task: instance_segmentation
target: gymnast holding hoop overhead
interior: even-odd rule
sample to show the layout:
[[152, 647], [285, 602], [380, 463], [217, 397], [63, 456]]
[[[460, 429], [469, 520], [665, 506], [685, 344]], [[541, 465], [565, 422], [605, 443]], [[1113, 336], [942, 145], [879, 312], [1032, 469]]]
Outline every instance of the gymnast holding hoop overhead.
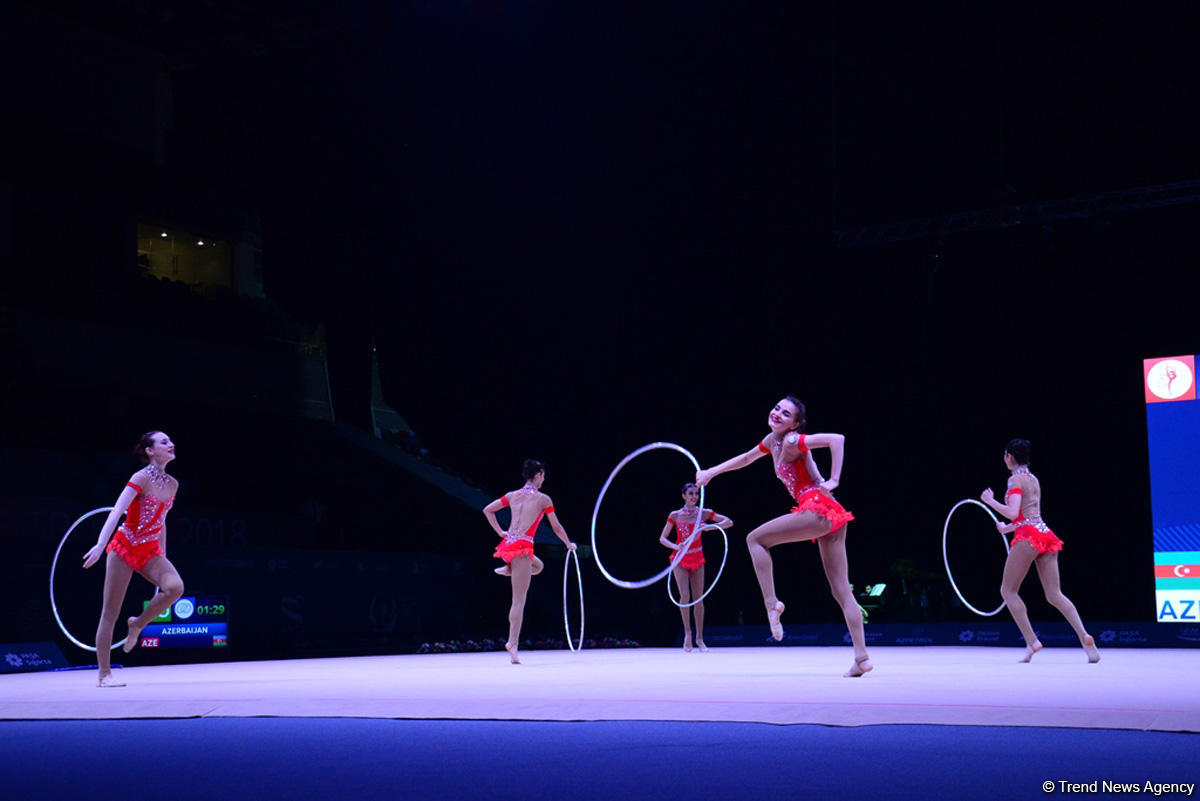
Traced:
[[[503, 540], [493, 554], [507, 563], [494, 572], [511, 577], [512, 601], [509, 613], [509, 635], [504, 647], [509, 653], [512, 664], [519, 664], [518, 651], [525, 602], [531, 576], [540, 573], [545, 565], [534, 554], [534, 536], [544, 514], [555, 533], [571, 551], [576, 550], [576, 544], [570, 541], [556, 515], [552, 500], [540, 490], [545, 478], [545, 465], [539, 461], [527, 458], [523, 466], [524, 486], [488, 504], [482, 511], [492, 528]], [[509, 507], [511, 511], [510, 526], [508, 532], [501, 528], [495, 515], [503, 507]]]
[[[684, 631], [683, 650], [690, 653], [693, 649], [689, 610], [693, 611], [695, 619], [695, 646], [702, 652], [707, 652], [708, 648], [703, 640], [704, 608], [703, 600], [697, 600], [694, 605], [690, 605], [692, 595], [702, 599], [705, 581], [705, 562], [701, 540], [698, 536], [682, 557], [678, 558], [672, 571], [680, 594], [680, 608]], [[660, 536], [660, 543], [676, 552], [690, 537], [695, 526], [711, 523], [725, 530], [734, 525], [731, 519], [710, 509], [698, 509], [699, 489], [695, 483], [687, 483], [682, 490], [684, 507], [670, 513]], [[673, 527], [676, 531], [676, 542], [672, 543], [667, 537]]]
[[[137, 572], [158, 588], [158, 592], [139, 616], [128, 618], [128, 635], [123, 648], [126, 653], [135, 648], [145, 625], [161, 614], [182, 595], [184, 586], [177, 570], [167, 558], [165, 518], [175, 499], [179, 485], [176, 479], [165, 472], [167, 464], [175, 458], [175, 447], [168, 435], [160, 431], [152, 431], [142, 435], [132, 453], [146, 466], [131, 476], [102, 527], [96, 544], [84, 555], [83, 568], [90, 568], [107, 552], [102, 611], [96, 635], [99, 688], [125, 686], [114, 680], [111, 673], [111, 653], [114, 628], [133, 572]], [[125, 520], [118, 530], [117, 525], [124, 513]]]
[[[762, 592], [773, 639], [783, 640], [783, 630], [779, 620], [786, 606], [775, 596], [772, 560], [767, 549], [785, 543], [815, 539], [832, 594], [841, 607], [853, 643], [854, 663], [844, 676], [857, 678], [874, 669], [866, 650], [862, 612], [853, 594], [848, 578], [848, 562], [845, 545], [847, 523], [855, 518], [833, 498], [830, 492], [839, 485], [844, 453], [844, 435], [831, 433], [802, 434], [805, 421], [805, 406], [791, 395], [776, 403], [768, 417], [769, 433], [755, 448], [697, 474], [696, 483], [705, 485], [720, 473], [743, 468], [765, 455], [771, 455], [776, 474], [797, 503], [789, 514], [769, 520], [747, 534], [747, 544]], [[830, 448], [832, 462], [830, 479], [823, 480], [810, 452], [813, 448]]]
[[1029, 620], [1026, 607], [1018, 593], [1031, 565], [1036, 564], [1047, 601], [1062, 613], [1077, 635], [1090, 663], [1100, 662], [1100, 655], [1093, 638], [1085, 629], [1075, 606], [1061, 591], [1058, 563], [1058, 553], [1064, 544], [1043, 521], [1040, 514], [1040, 481], [1029, 471], [1030, 441], [1022, 439], [1012, 439], [1004, 451], [1004, 463], [1012, 474], [1008, 480], [1004, 505], [996, 501], [992, 489], [985, 489], [980, 497], [983, 502], [1012, 522], [1008, 524], [996, 523], [999, 532], [1014, 534], [1003, 572], [1001, 594], [1026, 643], [1025, 653], [1019, 661], [1027, 664], [1042, 647]]

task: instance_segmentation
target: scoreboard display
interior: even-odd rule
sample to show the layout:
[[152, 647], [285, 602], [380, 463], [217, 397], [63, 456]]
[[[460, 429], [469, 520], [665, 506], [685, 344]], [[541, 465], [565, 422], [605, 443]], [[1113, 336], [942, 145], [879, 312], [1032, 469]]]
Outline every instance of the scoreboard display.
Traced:
[[1162, 623], [1200, 623], [1200, 406], [1196, 394], [1195, 355], [1144, 359], [1144, 374], [1153, 523], [1154, 573], [1156, 620]]
[[179, 648], [222, 648], [228, 646], [228, 598], [219, 596], [183, 596], [142, 630], [140, 647], [144, 649]]

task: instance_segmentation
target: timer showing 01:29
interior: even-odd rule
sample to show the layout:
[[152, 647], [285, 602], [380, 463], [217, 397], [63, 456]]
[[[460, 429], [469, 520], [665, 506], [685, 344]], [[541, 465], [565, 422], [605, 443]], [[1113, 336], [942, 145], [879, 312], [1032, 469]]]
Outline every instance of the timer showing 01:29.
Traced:
[[226, 607], [224, 604], [214, 603], [215, 604], [198, 605], [195, 609], [197, 615], [204, 616], [223, 616], [226, 612]]

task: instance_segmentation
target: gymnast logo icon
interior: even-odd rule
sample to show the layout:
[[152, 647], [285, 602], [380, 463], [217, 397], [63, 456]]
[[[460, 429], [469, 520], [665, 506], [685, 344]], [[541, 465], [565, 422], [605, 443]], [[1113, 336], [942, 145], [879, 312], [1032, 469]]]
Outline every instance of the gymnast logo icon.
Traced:
[[1194, 356], [1145, 360], [1146, 401], [1150, 402], [1195, 399], [1194, 364]]
[[181, 620], [185, 620], [191, 617], [195, 610], [194, 602], [189, 598], [183, 598], [176, 602], [174, 608], [176, 616]]

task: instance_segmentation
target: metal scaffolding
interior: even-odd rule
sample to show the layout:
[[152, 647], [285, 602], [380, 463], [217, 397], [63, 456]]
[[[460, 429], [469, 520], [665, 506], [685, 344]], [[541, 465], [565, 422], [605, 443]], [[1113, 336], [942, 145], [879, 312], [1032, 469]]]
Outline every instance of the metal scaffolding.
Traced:
[[1033, 202], [997, 208], [952, 213], [947, 215], [835, 230], [836, 246], [843, 248], [877, 245], [1000, 229], [1043, 225], [1057, 221], [1107, 216], [1147, 209], [1190, 204], [1200, 202], [1200, 179], [1131, 189], [1076, 196], [1063, 199]]

